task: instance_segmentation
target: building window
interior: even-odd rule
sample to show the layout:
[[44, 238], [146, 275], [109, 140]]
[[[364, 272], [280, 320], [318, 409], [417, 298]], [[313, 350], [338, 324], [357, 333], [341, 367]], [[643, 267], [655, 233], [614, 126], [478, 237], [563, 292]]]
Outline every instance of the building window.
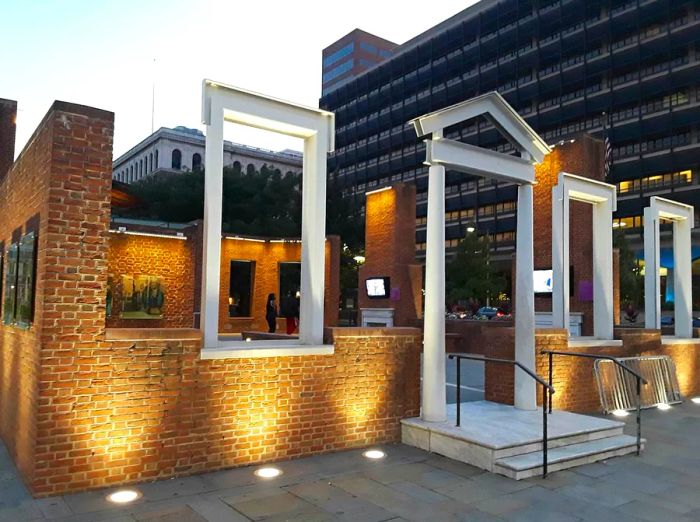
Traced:
[[353, 58], [333, 68], [322, 75], [322, 79], [323, 83], [325, 83], [336, 78], [349, 71], [353, 68], [354, 64]]
[[241, 163], [238, 161], [234, 161], [233, 166], [234, 170], [241, 171], [242, 167]]
[[149, 156], [149, 173], [152, 172], [153, 172], [153, 153], [150, 153]]
[[198, 153], [194, 153], [192, 157], [192, 170], [195, 171], [200, 171], [202, 167], [202, 158], [200, 154]]
[[139, 160], [138, 174], [136, 178], [141, 179], [143, 175], [143, 159]]
[[159, 154], [157, 149], [155, 152], [155, 168], [157, 169], [159, 165]]
[[231, 260], [230, 265], [229, 298], [229, 317], [251, 317], [251, 305], [253, 297], [255, 262], [243, 260]]
[[352, 53], [354, 49], [354, 43], [352, 42], [337, 51], [329, 55], [323, 59], [323, 66], [324, 68], [336, 62], [342, 58]]
[[130, 169], [129, 182], [131, 182], [133, 181], [134, 173], [134, 166], [132, 165], [131, 164]]
[[172, 169], [179, 170], [181, 169], [181, 151], [178, 149], [174, 149], [172, 153], [171, 166]]
[[300, 290], [301, 272], [301, 263], [297, 262], [279, 262], [279, 295], [280, 303], [282, 303], [283, 299], [296, 298]]

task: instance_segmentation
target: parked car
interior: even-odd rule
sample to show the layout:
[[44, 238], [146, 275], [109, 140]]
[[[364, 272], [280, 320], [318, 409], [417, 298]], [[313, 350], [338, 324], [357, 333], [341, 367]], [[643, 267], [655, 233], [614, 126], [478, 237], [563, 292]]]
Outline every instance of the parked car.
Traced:
[[672, 316], [662, 316], [660, 320], [661, 327], [666, 326], [673, 326], [674, 324], [674, 317]]
[[484, 318], [491, 319], [498, 316], [499, 317], [505, 315], [503, 311], [495, 307], [491, 307], [485, 306], [478, 309], [477, 313], [475, 314], [477, 318]]
[[693, 328], [700, 328], [700, 317], [693, 317], [692, 324]]

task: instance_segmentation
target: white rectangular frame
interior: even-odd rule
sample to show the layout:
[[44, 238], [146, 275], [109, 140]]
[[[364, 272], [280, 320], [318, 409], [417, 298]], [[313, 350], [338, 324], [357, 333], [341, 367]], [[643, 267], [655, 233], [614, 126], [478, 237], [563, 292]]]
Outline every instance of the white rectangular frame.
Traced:
[[661, 197], [652, 196], [648, 207], [644, 208], [644, 217], [645, 301], [645, 327], [651, 329], [661, 329], [660, 274], [660, 218], [673, 221], [674, 290], [675, 294], [674, 313], [674, 321], [675, 337], [689, 339], [693, 337], [692, 316], [692, 267], [691, 230], [694, 226], [694, 207]]
[[614, 332], [613, 250], [612, 245], [612, 217], [616, 207], [616, 189], [613, 185], [560, 171], [557, 184], [552, 190], [552, 256], [553, 278], [552, 307], [554, 327], [569, 330], [569, 201], [573, 200], [591, 204], [593, 208], [593, 303], [594, 335], [597, 339], [612, 340]]
[[[334, 132], [335, 118], [333, 113], [280, 100], [235, 87], [205, 79], [202, 88], [202, 121], [206, 126], [204, 224], [201, 318], [200, 323], [204, 343], [201, 355], [202, 359], [245, 357], [262, 357], [333, 353], [333, 346], [323, 345], [325, 257], [326, 168], [327, 154], [334, 149]], [[304, 139], [302, 186], [302, 222], [300, 328], [298, 340], [233, 341], [220, 339], [218, 329], [222, 225], [223, 181], [223, 134], [224, 122], [230, 122]]]

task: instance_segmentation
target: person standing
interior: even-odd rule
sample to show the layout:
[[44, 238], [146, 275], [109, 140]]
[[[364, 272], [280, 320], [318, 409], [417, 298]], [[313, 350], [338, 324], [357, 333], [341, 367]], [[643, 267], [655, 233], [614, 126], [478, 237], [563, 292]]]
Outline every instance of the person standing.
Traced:
[[295, 332], [296, 328], [296, 300], [291, 292], [287, 292], [287, 295], [283, 299], [281, 305], [281, 314], [285, 317], [286, 321], [286, 331], [287, 335], [291, 335]]
[[271, 292], [268, 296], [266, 307], [266, 318], [269, 328], [268, 333], [275, 333], [276, 329], [276, 320], [278, 315], [277, 311], [275, 294]]

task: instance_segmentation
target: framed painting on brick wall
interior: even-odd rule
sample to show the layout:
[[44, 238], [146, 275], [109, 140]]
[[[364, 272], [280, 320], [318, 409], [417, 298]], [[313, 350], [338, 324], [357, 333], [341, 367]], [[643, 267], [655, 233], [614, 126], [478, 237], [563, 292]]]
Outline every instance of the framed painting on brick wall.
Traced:
[[15, 322], [19, 327], [27, 328], [32, 324], [34, 313], [35, 282], [36, 262], [36, 236], [34, 232], [31, 232], [22, 237], [19, 244], [17, 265], [16, 314]]
[[17, 263], [19, 247], [19, 243], [14, 243], [9, 246], [6, 256], [6, 266], [4, 292], [4, 299], [3, 322], [7, 325], [11, 325], [15, 323], [16, 296], [17, 274]]
[[144, 275], [122, 275], [122, 286], [121, 290], [122, 294], [122, 310], [120, 314], [120, 319], [161, 319], [164, 317], [165, 295], [165, 289], [162, 278], [158, 276]]

